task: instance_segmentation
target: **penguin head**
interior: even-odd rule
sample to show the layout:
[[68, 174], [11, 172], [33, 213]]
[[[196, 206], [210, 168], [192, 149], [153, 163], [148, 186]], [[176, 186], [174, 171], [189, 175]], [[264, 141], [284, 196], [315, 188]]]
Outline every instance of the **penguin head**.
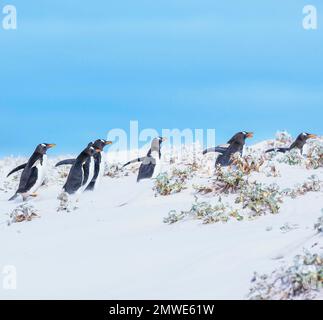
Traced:
[[41, 143], [43, 144], [39, 144], [36, 149], [35, 152], [42, 155], [46, 154], [47, 150], [56, 146], [56, 144], [55, 144]]
[[83, 151], [86, 155], [91, 156], [93, 156], [95, 153], [100, 152], [100, 149], [96, 148], [93, 146], [89, 146]]
[[297, 139], [298, 140], [304, 141], [304, 142], [308, 140], [309, 139], [313, 139], [317, 138], [317, 135], [304, 132], [300, 134]]
[[253, 138], [253, 132], [249, 132], [243, 131], [241, 132], [239, 132], [232, 137], [228, 142], [229, 144], [236, 143], [240, 144], [244, 144], [246, 139], [249, 138]]
[[158, 140], [160, 146], [163, 142], [167, 141], [167, 138], [163, 137], [157, 137], [159, 138], [155, 138]]
[[103, 139], [99, 139], [95, 141], [92, 145], [95, 149], [99, 149], [101, 153], [102, 150], [103, 152], [104, 147], [108, 145], [111, 145], [112, 143], [112, 141], [108, 141]]
[[158, 138], [154, 138], [151, 144], [151, 151], [155, 151], [160, 152], [161, 146], [162, 143], [167, 140], [166, 138], [162, 137], [156, 137]]

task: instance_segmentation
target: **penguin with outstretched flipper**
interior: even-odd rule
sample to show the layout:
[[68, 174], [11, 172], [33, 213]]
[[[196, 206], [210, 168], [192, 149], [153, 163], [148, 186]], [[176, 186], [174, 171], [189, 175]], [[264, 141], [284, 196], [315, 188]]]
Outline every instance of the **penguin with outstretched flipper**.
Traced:
[[[134, 193], [131, 198], [126, 202], [124, 202], [117, 207], [122, 207], [128, 204], [133, 200], [137, 200], [140, 195], [141, 195], [152, 187], [152, 181], [149, 179], [154, 179], [159, 175], [161, 168], [161, 146], [164, 141], [166, 141], [166, 138], [160, 137], [153, 139], [151, 147], [145, 157], [138, 158], [128, 162], [122, 167], [124, 167], [132, 163], [141, 162], [137, 178], [137, 182], [141, 182], [140, 188], [136, 189]], [[147, 180], [143, 182], [142, 180]]]
[[23, 169], [20, 179], [19, 187], [14, 196], [9, 199], [9, 201], [13, 200], [21, 194], [24, 201], [30, 196], [37, 196], [35, 193], [44, 182], [47, 174], [47, 150], [55, 146], [54, 144], [43, 143], [38, 145], [32, 155], [29, 159], [27, 163], [20, 166], [11, 171], [8, 175], [9, 176], [13, 173]]
[[91, 181], [88, 176], [92, 176], [94, 172], [94, 163], [89, 165], [89, 167], [85, 165], [90, 158], [97, 152], [101, 151], [91, 146], [89, 146], [85, 149], [84, 149], [76, 159], [70, 171], [66, 182], [64, 186], [63, 185], [63, 190], [70, 195], [83, 192], [87, 187]]
[[222, 147], [222, 146], [210, 148], [203, 151], [204, 155], [208, 153], [213, 152], [220, 153], [220, 155], [218, 156], [215, 164], [218, 165], [224, 166], [228, 166], [232, 164], [232, 155], [236, 153], [240, 153], [242, 155], [245, 144], [247, 138], [251, 138], [253, 137], [253, 133], [251, 132], [247, 132], [243, 131], [236, 134], [228, 141], [228, 146], [226, 147]]
[[[103, 139], [99, 139], [94, 142], [88, 143], [88, 147], [92, 146], [95, 149], [100, 151], [95, 153], [92, 158], [88, 158], [88, 159], [84, 165], [85, 167], [85, 181], [87, 181], [87, 177], [89, 173], [92, 160], [94, 163], [94, 169], [93, 176], [90, 177], [91, 179], [86, 189], [86, 191], [90, 191], [94, 190], [97, 185], [99, 179], [102, 174], [103, 174], [104, 170], [101, 151], [102, 153], [105, 146], [113, 144], [112, 143], [112, 141], [108, 141]], [[56, 167], [64, 165], [74, 165], [76, 161], [76, 159], [67, 159], [59, 162], [55, 165]]]
[[318, 137], [315, 134], [305, 133], [306, 132], [299, 134], [295, 141], [292, 143], [290, 147], [284, 147], [272, 148], [266, 151], [265, 153], [276, 152], [285, 153], [294, 149], [299, 149], [302, 155], [303, 153], [303, 149], [308, 139], [313, 139]]
[[160, 172], [161, 150], [161, 146], [164, 141], [166, 141], [166, 138], [160, 137], [153, 139], [150, 150], [148, 152], [146, 157], [143, 157], [135, 159], [126, 163], [123, 167], [124, 167], [130, 164], [138, 162], [141, 162], [138, 175], [137, 178], [137, 182], [139, 182], [144, 179], [148, 179], [157, 177]]

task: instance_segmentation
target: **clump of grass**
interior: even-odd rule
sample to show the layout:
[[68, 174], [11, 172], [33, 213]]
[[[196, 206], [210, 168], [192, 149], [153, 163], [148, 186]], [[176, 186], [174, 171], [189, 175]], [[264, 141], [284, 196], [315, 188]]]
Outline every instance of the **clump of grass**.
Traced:
[[120, 176], [120, 172], [118, 164], [106, 164], [105, 167], [104, 176], [106, 176], [112, 178], [119, 178]]
[[285, 153], [280, 157], [276, 160], [280, 163], [284, 163], [292, 166], [301, 165], [304, 163], [304, 159], [303, 157], [297, 149], [293, 149]]
[[59, 207], [57, 208], [57, 212], [71, 212], [77, 210], [78, 208], [75, 202], [76, 201], [73, 201], [71, 196], [66, 192], [62, 192], [58, 197], [57, 199], [61, 202], [59, 202]]
[[159, 174], [155, 181], [154, 189], [155, 191], [155, 196], [160, 195], [165, 196], [173, 194], [178, 193], [187, 188], [186, 184], [188, 180], [192, 177], [192, 172], [190, 168], [182, 169], [175, 168], [171, 173], [163, 173]]
[[280, 207], [280, 203], [282, 203], [282, 199], [278, 185], [274, 184], [267, 186], [256, 182], [245, 184], [235, 201], [236, 203], [240, 203], [244, 209], [248, 208], [251, 212], [250, 213], [251, 217], [263, 215], [268, 213], [273, 214], [278, 214]]
[[322, 291], [323, 277], [323, 255], [313, 254], [307, 251], [302, 255], [296, 256], [291, 266], [287, 267], [282, 267], [274, 271], [269, 275], [258, 275], [256, 272], [252, 282], [252, 286], [248, 295], [249, 300], [306, 300], [313, 299]]
[[264, 163], [266, 159], [262, 156], [259, 157], [255, 154], [249, 154], [245, 156], [241, 156], [238, 152], [232, 156], [232, 165], [235, 166], [238, 171], [243, 173], [244, 174], [248, 175], [252, 172], [259, 172], [261, 167]]
[[321, 211], [321, 215], [318, 220], [316, 224], [314, 225], [314, 229], [319, 233], [323, 233], [323, 208]]
[[178, 212], [174, 210], [170, 211], [168, 215], [169, 216], [164, 219], [164, 223], [171, 224], [175, 223], [184, 219], [187, 218], [202, 220], [203, 224], [207, 224], [221, 222], [227, 222], [231, 217], [239, 221], [243, 220], [243, 216], [240, 215], [237, 210], [232, 209], [230, 206], [226, 205], [222, 202], [221, 198], [219, 198], [217, 204], [213, 205], [208, 202], [202, 201], [204, 202], [199, 202], [196, 198], [190, 210]]
[[323, 143], [318, 141], [315, 141], [309, 148], [307, 154], [306, 167], [309, 169], [315, 169], [322, 168], [323, 166]]
[[293, 188], [289, 188], [282, 191], [282, 195], [288, 196], [294, 199], [300, 196], [304, 195], [309, 192], [317, 192], [321, 190], [321, 182], [317, 175], [312, 175], [302, 184], [297, 185]]
[[247, 183], [244, 177], [244, 173], [242, 171], [222, 168], [221, 166], [217, 166], [215, 172], [215, 176], [216, 176], [213, 180], [211, 185], [194, 185], [193, 188], [198, 192], [196, 193], [205, 194], [211, 193], [218, 194], [222, 193], [226, 194], [235, 193], [242, 188], [245, 183]]
[[34, 219], [39, 217], [38, 211], [32, 205], [25, 203], [24, 203], [15, 208], [9, 215], [10, 219], [8, 222], [8, 226], [9, 225], [13, 223], [20, 223], [24, 221], [30, 221]]

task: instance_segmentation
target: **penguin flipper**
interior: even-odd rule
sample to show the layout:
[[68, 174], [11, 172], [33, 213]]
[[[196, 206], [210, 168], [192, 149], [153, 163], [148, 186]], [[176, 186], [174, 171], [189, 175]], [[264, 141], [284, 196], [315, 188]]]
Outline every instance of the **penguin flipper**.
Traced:
[[203, 155], [204, 155], [211, 152], [220, 153], [224, 154], [222, 153], [226, 152], [227, 148], [223, 147], [211, 147], [213, 148], [209, 148], [203, 151]]
[[7, 178], [14, 173], [24, 169], [27, 165], [27, 163], [23, 164], [17, 167], [10, 172], [7, 176]]
[[57, 163], [55, 166], [56, 167], [64, 165], [74, 165], [76, 161], [76, 159], [65, 159], [67, 160], [63, 160]]
[[276, 152], [285, 153], [291, 149], [289, 148], [273, 148], [271, 149], [270, 149], [266, 151], [265, 152], [265, 153]]
[[133, 163], [140, 162], [141, 162], [146, 158], [144, 157], [140, 158], [137, 158], [128, 162], [121, 167], [123, 168]]

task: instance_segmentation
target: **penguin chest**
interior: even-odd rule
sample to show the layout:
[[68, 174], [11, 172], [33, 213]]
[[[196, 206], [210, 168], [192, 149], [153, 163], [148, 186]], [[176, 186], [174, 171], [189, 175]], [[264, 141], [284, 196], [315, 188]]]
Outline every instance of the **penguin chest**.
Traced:
[[100, 182], [104, 172], [105, 168], [105, 161], [102, 159], [98, 166], [99, 167], [95, 169], [95, 177], [96, 175], [95, 186], [93, 187], [97, 187], [97, 186]]
[[93, 157], [92, 156], [88, 164], [87, 162], [82, 168], [82, 180], [83, 178], [82, 186], [79, 191], [82, 192], [86, 189], [91, 182], [94, 176], [95, 172], [95, 162]]
[[31, 193], [35, 192], [41, 187], [45, 180], [47, 174], [48, 166], [48, 160], [46, 155], [44, 155], [42, 160], [43, 161], [39, 160], [33, 165], [37, 168], [37, 177], [36, 181], [34, 185], [30, 190]]

